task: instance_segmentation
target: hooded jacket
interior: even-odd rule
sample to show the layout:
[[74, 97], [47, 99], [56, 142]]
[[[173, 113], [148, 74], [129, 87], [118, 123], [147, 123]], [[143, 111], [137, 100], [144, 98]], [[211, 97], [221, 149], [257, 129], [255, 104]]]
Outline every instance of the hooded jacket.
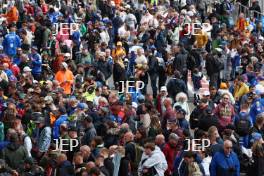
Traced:
[[19, 167], [28, 156], [25, 147], [18, 144], [13, 143], [9, 143], [6, 148], [1, 151], [1, 153], [0, 158], [6, 161], [8, 165], [9, 166], [14, 169], [20, 168]]
[[[146, 155], [143, 153], [138, 170], [139, 176], [141, 176], [143, 168], [149, 168], [154, 167], [157, 173], [155, 176], [164, 176], [164, 172], [167, 170], [168, 166], [166, 159], [164, 155], [158, 146], [155, 146], [155, 150], [152, 153], [150, 157]], [[142, 160], [143, 162], [146, 158], [146, 160], [142, 165]]]
[[[223, 151], [219, 152], [218, 152], [214, 155], [210, 165], [210, 175], [213, 176], [239, 176], [240, 174], [240, 163], [236, 154], [233, 152], [228, 156], [225, 155]], [[230, 169], [231, 167], [233, 171], [231, 174]]]

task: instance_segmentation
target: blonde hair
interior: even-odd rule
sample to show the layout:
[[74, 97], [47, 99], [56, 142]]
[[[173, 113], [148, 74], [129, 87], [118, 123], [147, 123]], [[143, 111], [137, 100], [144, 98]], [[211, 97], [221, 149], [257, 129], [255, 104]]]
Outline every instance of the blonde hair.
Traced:
[[177, 94], [175, 98], [175, 99], [177, 103], [182, 96], [185, 100], [186, 101], [188, 101], [188, 97], [187, 96], [184, 92], [181, 92]]
[[208, 130], [208, 137], [210, 138], [215, 131], [217, 131], [217, 127], [215, 126], [211, 126]]

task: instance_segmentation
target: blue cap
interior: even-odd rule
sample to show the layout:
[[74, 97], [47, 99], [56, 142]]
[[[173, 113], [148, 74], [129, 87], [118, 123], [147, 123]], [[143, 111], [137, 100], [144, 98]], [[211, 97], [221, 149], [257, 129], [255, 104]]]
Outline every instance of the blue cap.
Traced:
[[262, 139], [262, 135], [259, 133], [255, 133], [257, 132], [253, 133], [252, 132], [252, 136], [251, 134], [252, 138], [251, 140], [254, 144], [255, 141]]
[[85, 103], [78, 103], [77, 108], [82, 109], [80, 110], [88, 109], [88, 105]]

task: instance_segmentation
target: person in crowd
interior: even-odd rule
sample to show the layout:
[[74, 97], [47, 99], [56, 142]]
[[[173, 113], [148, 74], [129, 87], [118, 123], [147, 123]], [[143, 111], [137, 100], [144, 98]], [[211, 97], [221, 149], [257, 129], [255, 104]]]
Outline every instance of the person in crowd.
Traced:
[[73, 82], [74, 77], [72, 71], [68, 69], [68, 64], [64, 62], [62, 62], [60, 67], [60, 71], [57, 72], [55, 76], [55, 78], [59, 83], [62, 88], [63, 88], [65, 93], [69, 95], [69, 93], [70, 95], [72, 90], [71, 90]]
[[176, 106], [181, 106], [181, 108], [185, 110], [187, 118], [188, 116], [189, 118], [190, 112], [190, 111], [188, 103], [188, 98], [186, 94], [182, 92], [180, 93], [178, 93], [175, 98], [175, 101], [177, 102], [174, 103], [173, 108], [175, 109]]
[[7, 161], [8, 166], [12, 168], [13, 169], [17, 169], [19, 166], [21, 161], [22, 163], [28, 156], [28, 154], [24, 146], [19, 143], [19, 138], [17, 133], [15, 133], [10, 136], [10, 142], [5, 149], [4, 148], [1, 152], [0, 158]]
[[144, 147], [145, 149], [145, 151], [140, 162], [140, 164], [138, 170], [138, 175], [150, 174], [153, 175], [164, 176], [164, 174], [166, 170], [168, 167], [166, 159], [164, 155], [158, 147], [153, 143], [146, 143]]
[[219, 122], [219, 126], [220, 132], [228, 125], [232, 124], [234, 116], [235, 115], [234, 108], [231, 104], [230, 102], [230, 98], [228, 94], [223, 94], [222, 96], [222, 100], [220, 104], [215, 108], [214, 113], [217, 118], [218, 118]]
[[[249, 0], [235, 1], [226, 0], [214, 2], [202, 0], [160, 1], [152, 0], [148, 2], [138, 1], [89, 1], [13, 0], [0, 2], [0, 158], [0, 174], [18, 175], [95, 176], [111, 175], [116, 176], [165, 176], [225, 175], [247, 175], [262, 174], [262, 142], [260, 136], [264, 137], [263, 117], [264, 107], [264, 25], [260, 8], [262, 1], [253, 0], [249, 5]], [[211, 145], [203, 150], [202, 144], [209, 140]]]
[[21, 43], [20, 38], [16, 33], [16, 28], [15, 24], [11, 24], [9, 33], [6, 35], [2, 43], [2, 45], [4, 49], [4, 51], [8, 56], [13, 57], [15, 56], [17, 51], [17, 47], [20, 47]]
[[210, 175], [214, 176], [215, 175], [235, 175], [239, 176], [240, 174], [240, 164], [237, 156], [232, 150], [232, 143], [229, 139], [224, 142], [224, 146], [223, 151], [217, 152], [213, 157], [210, 166]]
[[263, 175], [264, 171], [262, 167], [261, 166], [263, 163], [263, 146], [264, 142], [262, 137], [261, 134], [255, 132], [254, 139], [255, 140], [252, 147], [253, 157], [254, 163], [248, 174], [253, 175]]

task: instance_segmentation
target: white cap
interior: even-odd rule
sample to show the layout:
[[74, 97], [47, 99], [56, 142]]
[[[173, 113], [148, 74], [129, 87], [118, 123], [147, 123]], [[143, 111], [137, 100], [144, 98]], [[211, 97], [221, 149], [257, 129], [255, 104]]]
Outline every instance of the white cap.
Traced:
[[203, 92], [203, 95], [206, 96], [210, 96], [210, 92], [207, 90]]
[[191, 17], [195, 15], [194, 14], [192, 11], [188, 11], [187, 14], [187, 15]]
[[71, 56], [70, 53], [65, 53], [64, 56], [66, 57], [70, 57]]
[[136, 109], [137, 109], [138, 105], [136, 102], [132, 102], [132, 107]]
[[166, 86], [162, 86], [160, 90], [161, 91], [166, 91], [167, 93], [167, 90]]
[[48, 102], [52, 102], [53, 100], [54, 99], [50, 96], [46, 96], [44, 99], [44, 101]]
[[220, 48], [215, 48], [216, 51], [221, 52], [224, 50]]
[[27, 66], [23, 68], [23, 72], [31, 72], [33, 70], [29, 67]]
[[64, 68], [67, 69], [68, 68], [68, 64], [65, 62], [63, 62], [61, 63]]

